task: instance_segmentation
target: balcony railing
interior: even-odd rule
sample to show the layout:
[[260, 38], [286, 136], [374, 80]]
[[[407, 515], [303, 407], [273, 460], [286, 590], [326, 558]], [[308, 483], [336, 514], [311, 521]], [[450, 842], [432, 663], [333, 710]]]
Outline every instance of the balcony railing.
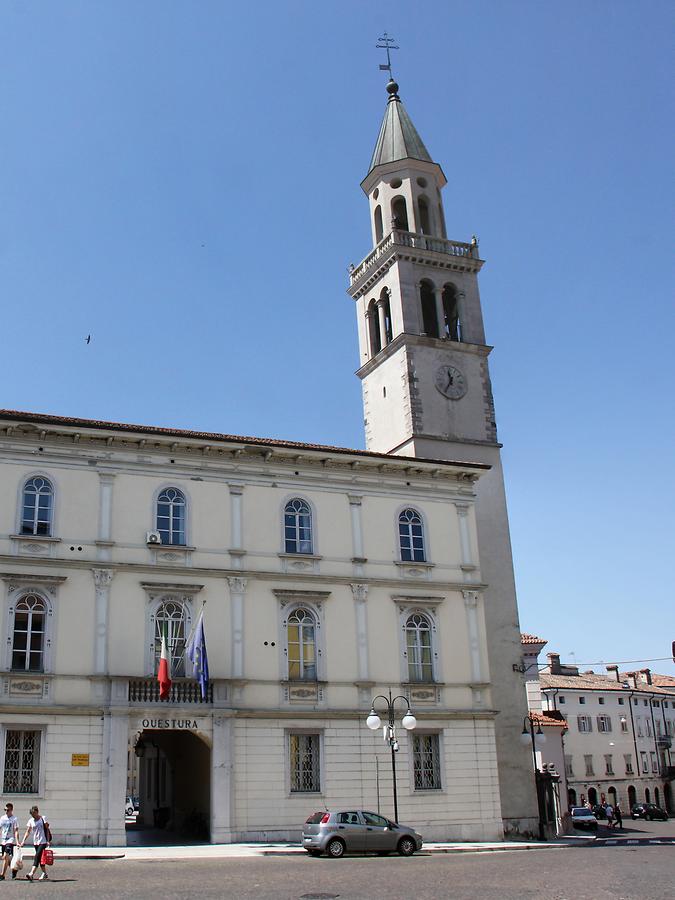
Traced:
[[656, 740], [657, 746], [661, 749], [670, 749], [672, 746], [672, 738], [668, 735], [657, 735]]
[[200, 686], [197, 682], [190, 680], [173, 681], [169, 698], [160, 701], [159, 694], [159, 683], [154, 679], [144, 679], [142, 680], [129, 680], [128, 702], [147, 703], [201, 704], [209, 704], [213, 702], [213, 684], [208, 685], [206, 699], [202, 699]]
[[675, 766], [662, 765], [660, 768], [660, 773], [661, 777], [666, 779], [671, 780], [675, 779]]
[[410, 247], [416, 249], [430, 251], [452, 256], [479, 259], [478, 247], [474, 244], [452, 241], [428, 235], [399, 230], [392, 230], [359, 265], [350, 271], [350, 281], [352, 285], [361, 279], [371, 267], [377, 263], [394, 245]]

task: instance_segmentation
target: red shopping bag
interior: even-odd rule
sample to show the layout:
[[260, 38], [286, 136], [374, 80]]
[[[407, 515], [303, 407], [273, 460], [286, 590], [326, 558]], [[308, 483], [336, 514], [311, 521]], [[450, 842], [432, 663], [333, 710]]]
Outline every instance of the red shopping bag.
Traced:
[[42, 853], [41, 862], [42, 865], [53, 865], [54, 861], [54, 855], [53, 851], [49, 848], [45, 848]]

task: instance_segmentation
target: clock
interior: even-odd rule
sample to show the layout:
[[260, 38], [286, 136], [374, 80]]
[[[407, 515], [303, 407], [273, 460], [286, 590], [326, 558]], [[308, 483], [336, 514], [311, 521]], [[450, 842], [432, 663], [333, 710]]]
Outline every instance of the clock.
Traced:
[[464, 375], [456, 367], [446, 365], [438, 368], [435, 377], [435, 385], [438, 391], [448, 398], [453, 400], [457, 400], [464, 396], [467, 390], [467, 384]]

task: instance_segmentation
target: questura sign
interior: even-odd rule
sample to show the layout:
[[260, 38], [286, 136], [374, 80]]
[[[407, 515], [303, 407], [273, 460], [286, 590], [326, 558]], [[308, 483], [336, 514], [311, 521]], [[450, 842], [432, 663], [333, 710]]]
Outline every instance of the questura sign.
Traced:
[[189, 719], [153, 719], [147, 718], [142, 720], [142, 729], [171, 729], [198, 730], [198, 724], [197, 720]]

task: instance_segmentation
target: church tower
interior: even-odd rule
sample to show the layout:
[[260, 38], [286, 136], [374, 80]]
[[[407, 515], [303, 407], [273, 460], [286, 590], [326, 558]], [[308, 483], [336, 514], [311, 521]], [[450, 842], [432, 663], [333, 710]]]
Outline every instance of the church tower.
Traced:
[[[495, 721], [502, 810], [506, 832], [537, 833], [537, 807], [531, 758], [522, 749], [520, 738], [527, 709], [524, 682], [519, 670], [521, 647], [506, 502], [488, 364], [491, 347], [486, 344], [477, 277], [482, 266], [476, 238], [464, 243], [447, 239], [441, 191], [447, 182], [442, 168], [433, 161], [399, 97], [399, 86], [392, 78], [387, 85], [388, 101], [368, 173], [361, 185], [369, 201], [373, 249], [358, 266], [351, 267], [349, 293], [356, 303], [360, 359], [357, 375], [362, 381], [366, 446], [371, 451], [429, 459], [468, 460], [491, 464], [490, 472], [478, 482], [477, 520], [492, 694], [497, 715]], [[464, 572], [467, 582], [475, 578], [475, 572]]]

